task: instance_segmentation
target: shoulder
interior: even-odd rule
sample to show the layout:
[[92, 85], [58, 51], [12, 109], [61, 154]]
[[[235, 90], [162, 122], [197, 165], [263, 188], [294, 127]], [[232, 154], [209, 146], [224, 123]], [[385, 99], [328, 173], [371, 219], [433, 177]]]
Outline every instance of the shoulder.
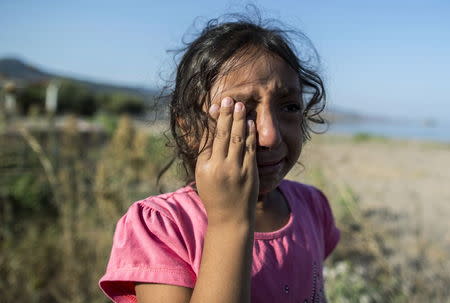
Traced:
[[156, 212], [170, 220], [176, 222], [183, 218], [193, 216], [197, 218], [206, 214], [205, 210], [201, 201], [196, 192], [189, 186], [180, 188], [176, 191], [148, 197], [142, 200], [134, 202], [127, 211], [126, 215], [140, 213]]
[[323, 239], [324, 250], [323, 253], [325, 259], [336, 246], [340, 237], [340, 230], [336, 227], [333, 214], [328, 199], [322, 191], [314, 186], [293, 181], [283, 180], [282, 187], [285, 192], [289, 195], [299, 212], [301, 216], [309, 215], [316, 228], [321, 231]]
[[328, 199], [322, 191], [315, 186], [294, 181], [287, 180], [283, 180], [281, 187], [283, 192], [291, 202], [294, 209], [295, 209], [303, 216], [309, 216], [314, 223], [321, 226], [328, 225], [333, 219], [332, 210]]
[[118, 301], [123, 297], [135, 297], [134, 282], [138, 281], [146, 283], [168, 284], [193, 288], [201, 259], [201, 252], [206, 224], [206, 214], [197, 194], [191, 187], [184, 187], [174, 192], [150, 197], [133, 203], [116, 225], [111, 252], [105, 275], [100, 279], [100, 287], [112, 299]]
[[[192, 264], [202, 244], [207, 224], [207, 218], [203, 206], [196, 192], [190, 187], [184, 187], [174, 192], [153, 196], [147, 198], [133, 203], [128, 210], [117, 223], [113, 239], [113, 245], [111, 257], [118, 254], [120, 260], [126, 259], [132, 261], [139, 251], [143, 257], [139, 262], [147, 260], [149, 253], [153, 253], [158, 250], [162, 252], [172, 251], [179, 256], [186, 262]], [[166, 253], [161, 253], [161, 257], [171, 255]], [[135, 259], [133, 263], [139, 263]]]
[[118, 239], [130, 239], [134, 244], [137, 240], [141, 241], [147, 238], [157, 238], [163, 243], [172, 243], [176, 240], [181, 242], [182, 246], [187, 247], [197, 244], [202, 241], [207, 225], [207, 219], [206, 212], [200, 199], [197, 194], [191, 187], [187, 186], [180, 189], [174, 192], [153, 196], [147, 198], [133, 203], [125, 214], [117, 223], [114, 238], [114, 242]]
[[308, 205], [313, 206], [319, 206], [324, 203], [328, 203], [327, 199], [323, 192], [319, 189], [312, 185], [302, 183], [285, 179], [280, 185], [281, 188], [284, 194], [289, 196], [295, 200], [293, 201], [301, 202]]

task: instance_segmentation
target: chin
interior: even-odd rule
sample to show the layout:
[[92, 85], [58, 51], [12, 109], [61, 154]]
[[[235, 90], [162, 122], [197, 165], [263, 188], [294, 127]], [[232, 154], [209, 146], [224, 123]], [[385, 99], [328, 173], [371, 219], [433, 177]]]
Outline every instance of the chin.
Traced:
[[271, 177], [267, 176], [260, 176], [260, 180], [259, 193], [260, 195], [264, 195], [271, 192], [271, 191], [275, 190], [282, 180], [283, 178], [284, 177], [276, 176]]
[[274, 173], [263, 174], [259, 173], [259, 194], [262, 195], [269, 193], [277, 188], [278, 186], [287, 174], [291, 167], [290, 165], [284, 165], [280, 170]]

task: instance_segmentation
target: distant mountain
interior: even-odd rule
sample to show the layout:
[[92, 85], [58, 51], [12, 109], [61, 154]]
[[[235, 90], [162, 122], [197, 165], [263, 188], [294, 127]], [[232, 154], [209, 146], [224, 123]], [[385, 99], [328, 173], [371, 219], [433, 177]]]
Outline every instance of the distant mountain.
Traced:
[[324, 116], [326, 120], [332, 123], [353, 123], [376, 122], [382, 122], [391, 123], [393, 122], [392, 118], [386, 117], [388, 116], [383, 116], [372, 114], [357, 112], [352, 110], [340, 108], [340, 107], [333, 106], [325, 111]]
[[19, 87], [24, 87], [30, 84], [38, 82], [46, 82], [54, 79], [57, 80], [71, 81], [80, 84], [93, 91], [96, 92], [106, 93], [119, 92], [130, 94], [147, 98], [156, 96], [160, 93], [155, 90], [138, 87], [133, 87], [103, 83], [76, 78], [60, 74], [52, 73], [38, 68], [17, 58], [4, 58], [0, 60], [0, 86], [7, 81], [12, 81]]
[[46, 80], [51, 78], [55, 76], [40, 70], [15, 58], [8, 58], [4, 59], [0, 59], [0, 78], [21, 82], [33, 82]]

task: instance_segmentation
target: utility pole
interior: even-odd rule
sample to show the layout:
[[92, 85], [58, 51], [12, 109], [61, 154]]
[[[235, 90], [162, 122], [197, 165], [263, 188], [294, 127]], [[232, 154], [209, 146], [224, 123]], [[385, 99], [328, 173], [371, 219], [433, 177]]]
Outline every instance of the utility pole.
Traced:
[[4, 105], [5, 115], [7, 120], [13, 120], [17, 113], [17, 105], [15, 93], [16, 93], [16, 86], [14, 82], [10, 81], [6, 82], [3, 88], [4, 92]]
[[52, 158], [52, 162], [54, 163], [55, 168], [58, 167], [58, 157], [59, 151], [58, 153], [57, 139], [58, 133], [56, 127], [56, 121], [55, 121], [58, 102], [58, 96], [59, 84], [53, 80], [49, 82], [46, 90], [45, 107], [47, 113], [48, 125], [48, 141], [50, 153]]

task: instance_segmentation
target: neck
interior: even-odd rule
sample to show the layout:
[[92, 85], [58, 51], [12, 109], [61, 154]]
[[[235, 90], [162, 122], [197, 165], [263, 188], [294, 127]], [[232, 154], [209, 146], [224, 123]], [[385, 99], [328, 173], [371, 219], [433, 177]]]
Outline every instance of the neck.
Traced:
[[276, 202], [276, 189], [275, 189], [270, 192], [266, 193], [260, 193], [258, 197], [258, 200], [256, 204], [256, 211], [262, 212], [266, 211], [274, 206], [274, 202]]

